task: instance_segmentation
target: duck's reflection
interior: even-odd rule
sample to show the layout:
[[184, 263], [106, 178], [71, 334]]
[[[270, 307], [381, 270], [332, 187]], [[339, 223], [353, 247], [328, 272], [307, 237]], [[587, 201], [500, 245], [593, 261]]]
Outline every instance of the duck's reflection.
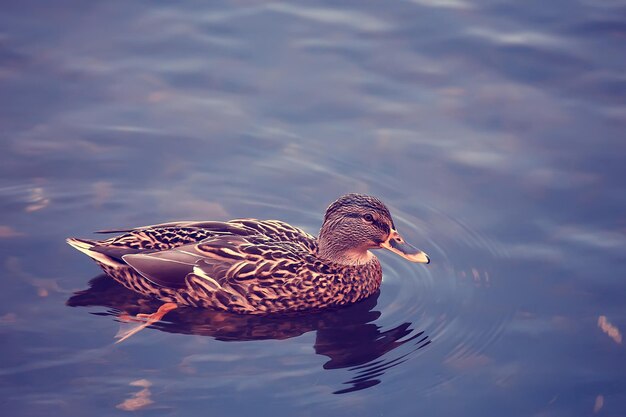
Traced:
[[[197, 308], [179, 308], [167, 314], [167, 321], [156, 322], [150, 327], [168, 332], [209, 336], [221, 341], [242, 341], [272, 339], [286, 339], [316, 330], [315, 353], [329, 357], [323, 368], [330, 369], [351, 368], [355, 373], [353, 378], [345, 383], [348, 387], [334, 393], [344, 393], [363, 389], [378, 384], [386, 370], [403, 362], [408, 354], [393, 358], [381, 358], [384, 354], [410, 342], [414, 345], [413, 352], [431, 343], [428, 336], [411, 328], [412, 323], [406, 322], [385, 331], [374, 322], [382, 315], [376, 309], [378, 294], [348, 307], [317, 312], [263, 316], [243, 315]], [[123, 314], [133, 315], [155, 311], [159, 303], [142, 297], [136, 293], [124, 288], [104, 274], [90, 280], [89, 288], [75, 293], [67, 301], [68, 306], [102, 306], [110, 308], [109, 312], [99, 314], [119, 317]]]

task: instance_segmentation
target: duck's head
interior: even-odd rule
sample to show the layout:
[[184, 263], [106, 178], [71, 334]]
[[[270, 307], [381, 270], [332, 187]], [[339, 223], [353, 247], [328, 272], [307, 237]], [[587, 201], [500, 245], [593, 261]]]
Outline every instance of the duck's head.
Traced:
[[360, 194], [348, 194], [341, 197], [330, 205], [326, 212], [318, 240], [320, 257], [338, 263], [354, 265], [367, 263], [373, 256], [369, 251], [370, 249], [385, 248], [412, 262], [429, 263], [430, 259], [425, 253], [404, 241], [396, 229], [390, 213], [386, 206], [378, 199], [374, 197]]

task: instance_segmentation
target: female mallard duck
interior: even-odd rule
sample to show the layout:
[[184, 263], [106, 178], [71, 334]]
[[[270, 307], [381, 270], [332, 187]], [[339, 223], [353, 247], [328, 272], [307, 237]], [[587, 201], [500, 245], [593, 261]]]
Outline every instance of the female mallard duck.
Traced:
[[180, 305], [207, 307], [238, 313], [256, 314], [316, 309], [353, 303], [370, 296], [378, 290], [382, 276], [381, 264], [369, 249], [385, 248], [413, 262], [429, 263], [429, 258], [426, 254], [405, 242], [396, 230], [389, 209], [375, 197], [349, 193], [328, 206], [318, 239], [284, 222], [273, 220], [237, 219], [226, 222], [175, 222], [124, 230], [103, 231], [103, 233], [125, 233], [119, 236], [99, 241], [71, 238], [67, 242], [96, 261], [105, 272], [127, 288], [168, 303], [163, 313]]

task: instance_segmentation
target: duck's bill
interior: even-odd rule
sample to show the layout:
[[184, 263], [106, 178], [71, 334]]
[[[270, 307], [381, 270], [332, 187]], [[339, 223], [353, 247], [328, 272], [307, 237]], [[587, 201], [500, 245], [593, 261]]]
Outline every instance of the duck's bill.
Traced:
[[430, 264], [430, 259], [427, 254], [404, 241], [397, 231], [393, 230], [389, 238], [387, 241], [383, 242], [381, 246], [412, 262]]

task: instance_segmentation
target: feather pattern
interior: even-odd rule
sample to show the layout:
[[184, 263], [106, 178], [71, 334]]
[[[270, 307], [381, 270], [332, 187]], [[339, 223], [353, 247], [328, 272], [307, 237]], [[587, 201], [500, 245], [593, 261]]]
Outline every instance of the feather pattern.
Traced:
[[98, 233], [122, 233], [104, 240], [67, 239], [69, 244], [94, 259], [107, 274], [129, 289], [166, 302], [224, 310], [238, 313], [257, 314], [327, 308], [356, 302], [377, 292], [382, 278], [381, 264], [369, 249], [386, 248], [414, 262], [429, 262], [428, 256], [405, 242], [396, 230], [388, 209], [381, 201], [371, 196], [348, 194], [329, 205], [318, 238], [286, 223], [276, 220], [238, 219], [225, 222], [215, 221], [188, 221], [164, 223], [131, 229], [103, 230]]
[[[170, 302], [242, 313], [263, 313], [318, 309], [355, 302], [374, 293], [379, 287], [382, 273], [380, 265], [375, 256], [368, 265], [353, 266], [321, 261], [316, 255], [317, 245], [315, 237], [284, 222], [273, 220], [240, 219], [227, 222], [184, 222], [147, 226], [128, 230], [122, 235], [99, 241], [89, 241], [89, 251], [112, 258], [110, 263], [94, 257], [106, 273], [129, 289]], [[68, 239], [68, 243], [75, 245], [75, 239]]]

